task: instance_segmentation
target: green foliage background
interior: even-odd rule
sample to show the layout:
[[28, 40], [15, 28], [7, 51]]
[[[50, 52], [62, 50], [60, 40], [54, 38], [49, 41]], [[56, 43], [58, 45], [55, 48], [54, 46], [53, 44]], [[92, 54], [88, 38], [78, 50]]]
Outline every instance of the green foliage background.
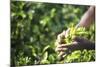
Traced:
[[[70, 24], [70, 23], [77, 24], [79, 21], [81, 17], [84, 13], [87, 10], [88, 6], [78, 5], [71, 5], [59, 4], [41, 3], [33, 2], [15, 1], [11, 1], [11, 65], [15, 66], [24, 65], [30, 65], [47, 64], [51, 64], [60, 63], [60, 62], [57, 58], [57, 52], [55, 52], [55, 45], [54, 45], [57, 35], [62, 32], [62, 31], [67, 29]], [[79, 61], [75, 61], [73, 62], [77, 62]], [[86, 58], [85, 62], [87, 60]], [[72, 62], [71, 60], [70, 62]]]

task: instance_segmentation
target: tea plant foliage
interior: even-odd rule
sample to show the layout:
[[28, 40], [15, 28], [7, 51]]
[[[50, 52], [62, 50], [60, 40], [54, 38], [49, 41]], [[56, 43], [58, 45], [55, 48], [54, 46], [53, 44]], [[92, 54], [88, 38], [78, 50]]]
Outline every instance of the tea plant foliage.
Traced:
[[[55, 52], [55, 48], [56, 48], [54, 44], [57, 36], [60, 33], [64, 30], [65, 30], [69, 27], [70, 23], [75, 24], [77, 24], [79, 21], [81, 17], [84, 13], [87, 10], [88, 6], [79, 5], [75, 5], [59, 4], [42, 3], [34, 2], [26, 1], [28, 2], [22, 1], [11, 1], [11, 16], [10, 14], [11, 20], [11, 65], [13, 66], [30, 65], [50, 64], [54, 64], [62, 62], [58, 60], [57, 56], [58, 56], [57, 52]], [[75, 52], [70, 55], [68, 55], [67, 59], [66, 59], [62, 61], [67, 61], [69, 63], [73, 62], [94, 61], [94, 51], [88, 51], [84, 50], [83, 52], [77, 51], [79, 52]], [[91, 36], [86, 36], [89, 37], [92, 39], [94, 38]], [[89, 33], [92, 33], [90, 29]], [[93, 57], [90, 56], [93, 54]]]

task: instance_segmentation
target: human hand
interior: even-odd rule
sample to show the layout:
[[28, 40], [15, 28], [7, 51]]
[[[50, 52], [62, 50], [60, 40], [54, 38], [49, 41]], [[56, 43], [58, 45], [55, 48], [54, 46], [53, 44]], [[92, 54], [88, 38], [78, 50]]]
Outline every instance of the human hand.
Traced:
[[90, 50], [94, 50], [95, 48], [95, 43], [92, 42], [85, 38], [79, 37], [74, 37], [72, 43], [70, 44], [62, 43], [64, 44], [58, 44], [56, 48], [56, 52], [57, 50], [60, 54], [59, 53], [59, 57], [64, 58], [65, 53], [66, 54], [69, 54], [74, 51], [77, 50], [81, 50], [85, 49]]

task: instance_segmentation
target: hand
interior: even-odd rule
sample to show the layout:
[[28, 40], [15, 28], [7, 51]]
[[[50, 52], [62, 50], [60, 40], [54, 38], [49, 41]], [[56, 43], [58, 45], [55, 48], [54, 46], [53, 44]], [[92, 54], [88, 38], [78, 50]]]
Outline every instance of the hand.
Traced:
[[56, 49], [56, 50], [60, 51], [64, 51], [65, 49], [66, 48], [72, 50], [80, 50], [87, 49], [88, 50], [95, 49], [94, 44], [94, 43], [85, 38], [79, 37], [75, 37], [74, 39], [73, 37], [73, 42], [70, 44], [59, 44]]
[[63, 54], [59, 53], [61, 54], [58, 56], [63, 56], [65, 53], [68, 54], [76, 50], [81, 50], [85, 49], [90, 50], [94, 50], [95, 48], [95, 43], [94, 43], [90, 41], [85, 38], [79, 37], [75, 37], [74, 39], [73, 37], [73, 42], [70, 44], [60, 44], [56, 47], [56, 51], [61, 52], [63, 52]]
[[59, 53], [58, 57], [62, 58], [60, 59], [65, 58], [63, 57], [67, 54], [71, 54], [70, 53], [76, 50], [81, 50], [85, 49], [90, 50], [95, 49], [95, 44], [87, 39], [86, 38], [78, 37], [74, 37], [72, 43], [71, 44], [67, 44], [64, 39], [65, 39], [65, 35], [66, 35], [69, 33], [66, 34], [66, 31], [63, 31], [62, 33], [58, 35], [55, 45], [56, 45], [56, 51], [60, 52]]

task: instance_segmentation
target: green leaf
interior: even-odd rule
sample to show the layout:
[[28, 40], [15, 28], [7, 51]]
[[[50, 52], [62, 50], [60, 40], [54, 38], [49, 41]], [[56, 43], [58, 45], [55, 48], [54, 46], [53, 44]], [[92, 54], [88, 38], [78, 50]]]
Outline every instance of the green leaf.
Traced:
[[51, 47], [48, 45], [45, 47], [44, 46], [43, 53], [49, 48]]
[[43, 60], [47, 60], [48, 56], [48, 52], [45, 52], [43, 55]]

